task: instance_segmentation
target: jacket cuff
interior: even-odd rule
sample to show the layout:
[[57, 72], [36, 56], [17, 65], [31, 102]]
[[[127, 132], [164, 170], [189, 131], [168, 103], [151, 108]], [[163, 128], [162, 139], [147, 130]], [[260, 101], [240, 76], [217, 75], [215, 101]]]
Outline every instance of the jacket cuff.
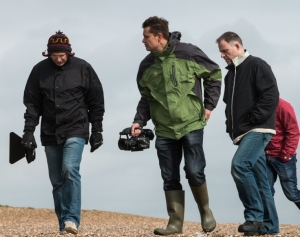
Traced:
[[147, 125], [145, 124], [144, 124], [142, 120], [134, 120], [133, 123], [138, 123], [139, 124], [141, 128]]
[[92, 122], [91, 125], [92, 123], [92, 127], [91, 131], [94, 132], [103, 132], [102, 126], [102, 122], [96, 121], [98, 122]]
[[280, 156], [279, 156], [282, 161], [282, 162], [286, 162], [290, 161], [291, 157], [291, 155], [282, 153], [281, 152]]
[[35, 129], [35, 122], [31, 119], [26, 119], [25, 122], [24, 131], [23, 129], [24, 134], [26, 132], [30, 132], [34, 133]]
[[207, 104], [206, 106], [205, 104], [205, 109], [212, 111], [214, 110], [214, 107], [211, 105]]

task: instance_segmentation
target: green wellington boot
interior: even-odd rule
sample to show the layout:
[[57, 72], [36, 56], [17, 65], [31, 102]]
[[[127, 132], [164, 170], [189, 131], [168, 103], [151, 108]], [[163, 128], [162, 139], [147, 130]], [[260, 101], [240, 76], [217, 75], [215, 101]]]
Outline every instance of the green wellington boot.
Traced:
[[173, 191], [165, 191], [166, 202], [168, 214], [170, 218], [166, 229], [164, 229], [158, 228], [154, 230], [154, 234], [159, 235], [168, 235], [178, 233], [178, 234], [182, 233], [182, 229], [184, 218], [184, 191], [180, 190], [175, 190]]
[[213, 214], [209, 207], [209, 200], [208, 195], [206, 181], [203, 185], [199, 186], [190, 186], [195, 200], [198, 206], [201, 218], [201, 222], [202, 228], [204, 232], [210, 232], [214, 230], [216, 226], [216, 222], [214, 218]]

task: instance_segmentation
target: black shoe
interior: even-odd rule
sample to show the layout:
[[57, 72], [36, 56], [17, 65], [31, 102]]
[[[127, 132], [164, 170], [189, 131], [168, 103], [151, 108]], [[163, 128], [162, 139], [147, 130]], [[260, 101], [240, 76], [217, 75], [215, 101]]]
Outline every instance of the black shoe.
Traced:
[[246, 222], [239, 226], [238, 228], [238, 232], [251, 232], [248, 234], [251, 234], [253, 232], [258, 233], [260, 229], [264, 227], [264, 223], [263, 222], [247, 221]]

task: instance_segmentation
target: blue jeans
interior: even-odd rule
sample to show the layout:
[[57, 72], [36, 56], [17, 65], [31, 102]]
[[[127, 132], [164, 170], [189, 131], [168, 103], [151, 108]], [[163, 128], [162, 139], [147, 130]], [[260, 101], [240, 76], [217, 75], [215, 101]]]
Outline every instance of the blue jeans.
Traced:
[[178, 140], [162, 137], [158, 136], [155, 144], [157, 151], [161, 173], [164, 183], [164, 191], [178, 190], [182, 190], [182, 186], [180, 182], [180, 165], [182, 158], [182, 153], [184, 153], [185, 164], [184, 168], [188, 181], [191, 186], [201, 186], [205, 181], [205, 177], [204, 170], [206, 163], [202, 145], [203, 143], [203, 129], [190, 132]]
[[245, 220], [248, 221], [264, 222], [265, 227], [262, 229], [262, 233], [275, 234], [279, 232], [279, 223], [277, 213], [273, 196], [272, 196], [267, 176], [266, 159], [264, 149], [273, 135], [270, 134], [255, 132], [250, 132], [245, 135], [241, 141], [232, 161], [231, 173], [234, 180], [241, 200], [245, 208], [244, 213]]
[[45, 146], [45, 150], [47, 159], [49, 175], [51, 183], [53, 187], [53, 192], [52, 190], [54, 201], [55, 211], [58, 218], [60, 231], [64, 230], [64, 221], [73, 221], [78, 227], [80, 224], [81, 200], [81, 177], [79, 172], [83, 149], [85, 144], [85, 139], [81, 138], [74, 137], [66, 140], [66, 142], [62, 144], [57, 145]]
[[284, 193], [288, 200], [289, 200], [295, 203], [298, 208], [300, 209], [300, 190], [298, 190], [297, 185], [297, 178], [296, 165], [297, 161], [296, 156], [295, 154], [294, 156], [292, 156], [290, 161], [286, 162], [282, 162], [280, 158], [278, 157], [267, 158], [267, 166], [268, 176], [272, 194], [274, 196], [275, 193], [274, 184], [276, 181], [278, 176]]

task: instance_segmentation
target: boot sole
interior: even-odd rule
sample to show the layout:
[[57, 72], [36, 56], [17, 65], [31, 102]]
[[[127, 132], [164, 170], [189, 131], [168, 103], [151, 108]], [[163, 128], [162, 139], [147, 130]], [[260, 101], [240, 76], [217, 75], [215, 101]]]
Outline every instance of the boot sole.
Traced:
[[172, 231], [168, 232], [166, 231], [168, 230], [162, 230], [164, 229], [160, 230], [154, 230], [154, 234], [156, 235], [160, 235], [164, 236], [172, 234], [182, 234], [182, 230], [181, 232], [170, 232]]
[[256, 233], [260, 231], [260, 229], [264, 227], [264, 225], [262, 224], [254, 226], [246, 226], [240, 225], [238, 228], [238, 232], [251, 232], [249, 233], [253, 232]]
[[258, 232], [244, 232], [244, 236], [259, 236], [262, 235]]
[[68, 233], [75, 234], [75, 235], [78, 234], [78, 231], [72, 228], [65, 228], [65, 230], [64, 231]]
[[205, 229], [202, 225], [202, 230], [205, 232], [212, 232], [216, 227], [216, 222], [215, 225], [213, 228], [207, 229]]
[[202, 230], [206, 233], [211, 232], [216, 229], [214, 227], [213, 229], [205, 230], [204, 229]]

